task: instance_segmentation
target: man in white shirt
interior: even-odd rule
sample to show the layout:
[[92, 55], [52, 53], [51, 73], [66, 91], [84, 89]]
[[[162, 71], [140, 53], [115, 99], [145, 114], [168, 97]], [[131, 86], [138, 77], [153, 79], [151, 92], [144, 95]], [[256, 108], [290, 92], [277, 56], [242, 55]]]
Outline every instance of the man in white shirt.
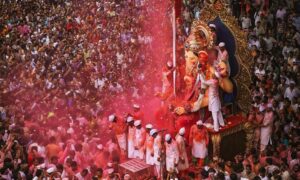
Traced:
[[283, 47], [282, 51], [282, 55], [283, 55], [285, 60], [289, 59], [288, 58], [289, 53], [292, 51], [293, 51], [293, 46], [292, 48], [291, 43], [287, 42], [285, 46]]
[[174, 140], [172, 138], [170, 134], [166, 134], [165, 136], [165, 140], [166, 158], [166, 171], [167, 169], [168, 173], [173, 174], [177, 172], [178, 171], [177, 168], [179, 161], [179, 151], [177, 142]]
[[252, 39], [249, 40], [249, 48], [253, 48], [254, 45], [257, 49], [260, 49], [261, 45], [260, 47], [260, 43], [257, 37], [255, 36], [253, 36]]
[[243, 30], [248, 30], [250, 28], [252, 24], [251, 25], [251, 20], [248, 14], [246, 17], [242, 17], [241, 19], [242, 27]]
[[162, 138], [160, 134], [159, 134], [157, 129], [152, 129], [150, 132], [150, 134], [153, 138], [153, 152], [152, 154], [155, 167], [155, 174], [159, 179], [161, 175], [161, 162], [160, 164], [161, 158], [162, 144]]
[[289, 99], [290, 101], [294, 100], [292, 99], [295, 98], [299, 97], [300, 91], [299, 93], [299, 89], [295, 87], [295, 82], [293, 81], [291, 81], [288, 88], [285, 90], [284, 97]]
[[276, 13], [276, 18], [279, 19], [277, 18], [284, 20], [285, 16], [286, 16], [286, 12], [285, 8], [284, 8], [281, 6], [279, 6], [279, 8]]
[[255, 74], [258, 79], [262, 80], [263, 76], [265, 76], [265, 72], [263, 64], [260, 64], [258, 69], [255, 70]]
[[135, 158], [144, 159], [145, 155], [144, 149], [144, 145], [146, 137], [146, 132], [144, 128], [143, 128], [141, 124], [141, 120], [137, 120], [134, 122], [135, 130], [134, 147], [135, 147], [134, 154], [134, 156]]
[[273, 159], [271, 158], [267, 158], [266, 161], [267, 165], [266, 168], [266, 172], [269, 174], [274, 174], [272, 173], [276, 170], [279, 170], [279, 167], [273, 164]]
[[84, 180], [85, 178], [88, 174], [88, 170], [86, 169], [84, 169], [80, 172], [79, 172], [75, 175], [78, 180]]
[[263, 39], [266, 44], [266, 50], [270, 52], [272, 50], [274, 43], [276, 43], [275, 37], [274, 39], [273, 37], [268, 34], [270, 33], [267, 33], [265, 37]]

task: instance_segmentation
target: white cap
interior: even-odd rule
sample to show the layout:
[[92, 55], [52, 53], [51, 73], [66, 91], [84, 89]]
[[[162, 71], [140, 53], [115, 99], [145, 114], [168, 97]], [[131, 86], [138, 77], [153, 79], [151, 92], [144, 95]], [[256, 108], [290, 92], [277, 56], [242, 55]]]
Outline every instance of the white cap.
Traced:
[[199, 120], [195, 123], [198, 125], [203, 125], [203, 121], [201, 120]]
[[204, 166], [204, 170], [207, 171], [209, 170], [209, 167], [208, 166]]
[[141, 125], [141, 120], [137, 120], [134, 122], [134, 126], [138, 126]]
[[180, 127], [179, 133], [180, 135], [184, 135], [185, 133], [185, 128], [183, 126], [181, 129]]
[[125, 174], [124, 176], [124, 180], [129, 180], [130, 179], [130, 175], [129, 174]]
[[126, 121], [128, 122], [132, 122], [134, 120], [133, 117], [129, 116], [129, 118], [128, 116]]
[[165, 141], [167, 141], [171, 140], [171, 135], [170, 134], [166, 134], [165, 137]]
[[141, 107], [137, 104], [133, 104], [133, 108], [139, 109]]
[[219, 47], [225, 47], [225, 43], [224, 42], [220, 42], [219, 45]]
[[114, 169], [112, 168], [110, 168], [107, 170], [108, 174], [113, 174], [114, 173]]
[[52, 173], [56, 171], [56, 167], [51, 167], [47, 169], [47, 173], [50, 173], [48, 174]]
[[168, 61], [167, 64], [168, 67], [172, 67], [173, 65], [171, 61]]
[[102, 150], [103, 149], [103, 145], [101, 144], [100, 144], [96, 146], [98, 148], [96, 149]]
[[153, 125], [152, 124], [148, 124], [144, 127], [146, 127], [146, 129], [152, 129], [153, 127]]
[[151, 129], [150, 134], [152, 136], [159, 131], [156, 130], [158, 129]]
[[113, 120], [117, 117], [113, 114], [109, 116], [108, 119], [110, 122], [115, 121]]
[[209, 27], [214, 28], [216, 28], [216, 25], [214, 24], [209, 24]]
[[112, 167], [113, 165], [110, 161], [108, 164], [107, 162], [107, 167], [113, 168]]
[[265, 107], [261, 105], [259, 108], [259, 111], [262, 112], [265, 110]]
[[115, 121], [116, 115], [113, 114], [109, 116], [108, 117], [109, 122], [113, 122], [114, 119]]
[[67, 131], [68, 134], [73, 134], [74, 133], [74, 129], [70, 127]]

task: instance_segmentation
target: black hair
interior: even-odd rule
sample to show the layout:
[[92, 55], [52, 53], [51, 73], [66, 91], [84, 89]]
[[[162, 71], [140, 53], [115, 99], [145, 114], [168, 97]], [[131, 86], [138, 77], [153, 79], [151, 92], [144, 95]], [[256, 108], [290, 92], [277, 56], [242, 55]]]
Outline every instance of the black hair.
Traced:
[[265, 174], [266, 173], [266, 169], [264, 167], [260, 167], [259, 169], [259, 173], [261, 173]]
[[63, 165], [61, 164], [57, 164], [56, 166], [57, 170], [59, 170], [63, 171], [64, 169]]
[[266, 160], [267, 164], [272, 165], [273, 163], [273, 159], [271, 158], [267, 158]]
[[203, 169], [200, 173], [203, 179], [204, 178], [208, 178], [209, 176], [209, 175], [208, 171], [207, 171]]
[[238, 180], [238, 178], [237, 174], [233, 173], [231, 174], [230, 175], [230, 180]]
[[218, 180], [225, 180], [225, 174], [221, 172], [218, 172], [216, 178]]
[[193, 51], [193, 54], [198, 57], [199, 54], [198, 53]]

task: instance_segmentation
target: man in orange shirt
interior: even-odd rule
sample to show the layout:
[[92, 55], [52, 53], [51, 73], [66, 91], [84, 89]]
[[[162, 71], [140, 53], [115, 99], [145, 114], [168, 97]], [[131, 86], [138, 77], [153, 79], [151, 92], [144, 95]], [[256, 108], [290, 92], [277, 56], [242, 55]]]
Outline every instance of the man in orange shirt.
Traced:
[[95, 164], [97, 167], [104, 168], [104, 167], [107, 163], [104, 159], [105, 153], [104, 155], [103, 146], [104, 145], [100, 144], [98, 145], [97, 146], [97, 150], [96, 154], [94, 158], [95, 162]]
[[48, 158], [49, 162], [51, 158], [55, 156], [58, 157], [59, 157], [59, 152], [60, 154], [61, 150], [60, 146], [56, 144], [56, 139], [53, 135], [51, 138], [50, 136], [49, 143], [46, 147], [46, 157]]
[[125, 154], [126, 148], [126, 124], [122, 119], [117, 117], [117, 116], [113, 114], [108, 117], [109, 122], [111, 122], [110, 127], [110, 128], [115, 134], [120, 148], [123, 154]]
[[198, 159], [198, 166], [201, 167], [203, 166], [204, 160], [208, 153], [207, 147], [209, 142], [209, 136], [208, 132], [206, 128], [201, 120], [198, 120], [196, 124], [191, 127], [189, 139], [189, 143], [192, 147], [192, 156]]

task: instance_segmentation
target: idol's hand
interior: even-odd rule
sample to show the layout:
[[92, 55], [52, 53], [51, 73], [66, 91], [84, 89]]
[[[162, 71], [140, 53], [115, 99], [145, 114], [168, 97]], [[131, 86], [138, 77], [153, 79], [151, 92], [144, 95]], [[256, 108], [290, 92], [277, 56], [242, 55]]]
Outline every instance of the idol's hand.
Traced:
[[181, 115], [185, 113], [185, 108], [183, 107], [179, 107], [175, 108], [174, 112], [178, 115]]

